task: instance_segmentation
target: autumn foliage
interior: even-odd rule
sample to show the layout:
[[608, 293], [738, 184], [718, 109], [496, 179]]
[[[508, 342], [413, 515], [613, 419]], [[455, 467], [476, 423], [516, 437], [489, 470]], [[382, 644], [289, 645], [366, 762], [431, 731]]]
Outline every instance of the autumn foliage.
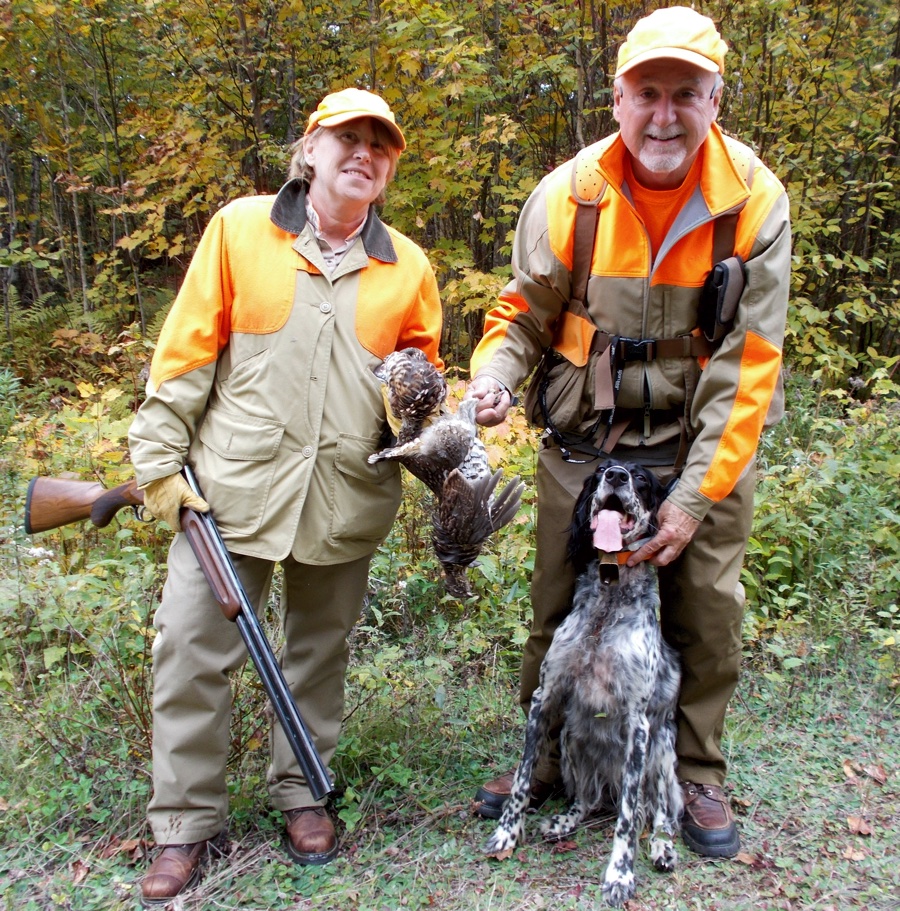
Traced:
[[[425, 246], [437, 271], [446, 307], [445, 358], [464, 368], [487, 307], [506, 278], [510, 239], [521, 204], [542, 174], [612, 129], [610, 76], [618, 45], [636, 18], [656, 5], [636, 2], [487, 0], [243, 0], [237, 3], [188, 0], [20, 0], [0, 6], [0, 173], [5, 199], [0, 205], [0, 258], [6, 359], [26, 381], [64, 373], [46, 349], [53, 330], [85, 328], [113, 340], [125, 326], [152, 340], [211, 213], [237, 195], [275, 191], [284, 179], [288, 146], [302, 132], [307, 115], [326, 92], [349, 84], [373, 89], [389, 100], [410, 141], [390, 193], [385, 218]], [[866, 385], [879, 370], [890, 371], [899, 348], [900, 210], [896, 193], [900, 131], [900, 28], [896, 6], [867, 2], [752, 0], [745, 3], [703, 2], [731, 45], [721, 123], [755, 148], [788, 186], [796, 231], [789, 346], [796, 365]]]

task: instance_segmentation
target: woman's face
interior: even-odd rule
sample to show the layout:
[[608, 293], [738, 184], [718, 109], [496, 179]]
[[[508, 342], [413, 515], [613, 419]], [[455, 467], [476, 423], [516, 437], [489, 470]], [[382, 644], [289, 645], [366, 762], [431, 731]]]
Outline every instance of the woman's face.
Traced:
[[311, 137], [305, 148], [306, 161], [314, 170], [312, 183], [317, 201], [321, 204], [339, 206], [344, 211], [357, 208], [363, 216], [370, 205], [380, 197], [392, 172], [395, 159], [386, 131], [373, 118], [359, 118], [335, 127], [324, 128]]

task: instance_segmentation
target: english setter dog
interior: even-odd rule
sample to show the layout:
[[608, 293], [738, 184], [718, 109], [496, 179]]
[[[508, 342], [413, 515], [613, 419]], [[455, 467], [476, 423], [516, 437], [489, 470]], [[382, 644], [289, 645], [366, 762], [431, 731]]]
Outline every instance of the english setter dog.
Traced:
[[556, 632], [541, 667], [539, 687], [532, 697], [522, 757], [498, 825], [483, 851], [499, 860], [508, 857], [523, 834], [533, 769], [549, 745], [548, 733], [560, 729], [561, 770], [570, 806], [542, 824], [541, 832], [553, 841], [571, 834], [586, 816], [609, 800], [619, 803], [614, 842], [602, 889], [606, 903], [617, 907], [635, 895], [634, 862], [638, 839], [645, 825], [651, 825], [650, 856], [657, 870], [672, 871], [677, 860], [673, 842], [683, 804], [675, 773], [675, 708], [681, 678], [676, 653], [662, 638], [658, 621], [659, 597], [656, 571], [647, 561], [628, 568], [624, 560], [656, 531], [656, 512], [665, 494], [653, 474], [639, 465], [606, 460], [588, 477], [574, 510], [567, 553], [577, 572], [572, 610]]

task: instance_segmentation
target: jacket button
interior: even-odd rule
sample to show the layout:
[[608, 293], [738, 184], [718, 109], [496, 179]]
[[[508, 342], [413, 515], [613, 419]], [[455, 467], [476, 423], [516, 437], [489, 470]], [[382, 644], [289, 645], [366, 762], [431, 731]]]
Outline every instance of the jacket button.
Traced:
[[314, 453], [314, 448], [308, 445], [303, 447], [302, 451], [302, 455], [307, 458], [312, 457]]
[[332, 304], [327, 301], [321, 303], [319, 308], [322, 313], [330, 313], [332, 309]]

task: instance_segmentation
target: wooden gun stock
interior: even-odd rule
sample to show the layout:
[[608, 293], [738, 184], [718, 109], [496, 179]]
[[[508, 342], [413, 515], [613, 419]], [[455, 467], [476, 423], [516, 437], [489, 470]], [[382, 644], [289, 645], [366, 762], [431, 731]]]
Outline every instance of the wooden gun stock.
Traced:
[[26, 496], [25, 515], [25, 531], [29, 534], [39, 533], [89, 518], [96, 527], [106, 527], [119, 510], [127, 506], [139, 507], [143, 505], [143, 492], [138, 489], [136, 480], [132, 480], [108, 490], [96, 482], [73, 480], [62, 478], [36, 477], [30, 482]]

